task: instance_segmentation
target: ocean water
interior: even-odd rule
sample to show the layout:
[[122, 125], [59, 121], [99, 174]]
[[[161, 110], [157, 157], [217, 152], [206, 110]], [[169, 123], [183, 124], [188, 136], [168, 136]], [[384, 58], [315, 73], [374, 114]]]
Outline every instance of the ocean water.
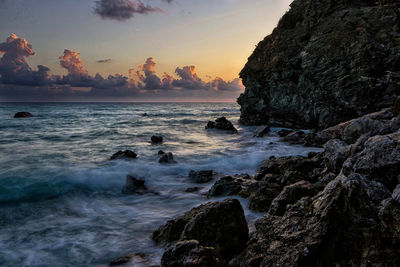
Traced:
[[[0, 103], [0, 266], [106, 266], [115, 257], [132, 253], [145, 253], [148, 259], [142, 264], [135, 262], [130, 266], [146, 266], [158, 264], [164, 248], [156, 245], [150, 238], [152, 232], [168, 220], [200, 204], [208, 202], [205, 194], [215, 181], [202, 185], [200, 192], [190, 193], [183, 192], [189, 187], [197, 186], [188, 177], [189, 171], [211, 169], [216, 172], [231, 175], [244, 173], [253, 174], [262, 161], [272, 156], [303, 155], [320, 149], [288, 145], [280, 142], [274, 130], [269, 136], [262, 138], [251, 137], [256, 127], [245, 127], [237, 123], [240, 114], [238, 105], [233, 103], [45, 103], [39, 104], [23, 103]], [[121, 190], [128, 174], [144, 179], [148, 188], [159, 193], [159, 195], [122, 195]], [[209, 120], [213, 120], [223, 115], [234, 123], [239, 132], [236, 136], [217, 131], [207, 131], [203, 128]], [[138, 155], [138, 159], [127, 161], [123, 160], [109, 161], [109, 157], [117, 150], [133, 149]], [[178, 164], [159, 165], [157, 152], [160, 150], [173, 153]], [[262, 214], [252, 212], [246, 209], [247, 201], [239, 198], [243, 206], [250, 225]], [[13, 114], [19, 111], [30, 111], [35, 117], [26, 119], [13, 119]], [[150, 143], [150, 136], [161, 133], [165, 141], [157, 146]], [[150, 116], [143, 117], [144, 112]]]

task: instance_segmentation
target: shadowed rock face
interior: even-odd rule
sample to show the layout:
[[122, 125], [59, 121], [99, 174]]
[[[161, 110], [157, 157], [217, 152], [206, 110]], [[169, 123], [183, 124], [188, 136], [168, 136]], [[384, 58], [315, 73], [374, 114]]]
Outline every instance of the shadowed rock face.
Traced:
[[246, 88], [245, 92], [239, 97], [238, 102], [241, 106], [241, 122], [252, 125], [260, 125], [264, 124], [289, 127], [312, 128], [323, 128], [390, 106], [400, 93], [400, 1], [350, 0], [295, 0], [291, 5], [291, 9], [282, 17], [276, 29], [257, 46], [240, 75]]

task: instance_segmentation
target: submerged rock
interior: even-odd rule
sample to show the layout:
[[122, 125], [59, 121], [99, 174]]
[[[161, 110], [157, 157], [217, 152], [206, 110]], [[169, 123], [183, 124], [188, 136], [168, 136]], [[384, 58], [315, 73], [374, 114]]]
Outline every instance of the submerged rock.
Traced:
[[213, 172], [212, 170], [208, 170], [198, 171], [191, 170], [189, 174], [189, 177], [193, 179], [196, 183], [206, 183], [212, 180], [213, 178]]
[[391, 105], [400, 93], [400, 67], [399, 63], [400, 53], [399, 39], [400, 30], [398, 26], [400, 2], [392, 0], [384, 1], [367, 1], [295, 0], [272, 33], [259, 43], [240, 74], [246, 89], [237, 101], [241, 107], [241, 122], [252, 125], [261, 125], [280, 126], [292, 128], [324, 128]]
[[155, 144], [158, 143], [162, 143], [163, 141], [163, 137], [161, 136], [156, 135], [151, 137], [151, 142]]
[[130, 150], [126, 150], [124, 151], [119, 151], [114, 154], [110, 157], [110, 160], [123, 159], [135, 159], [137, 158], [137, 154], [134, 152]]
[[31, 113], [27, 112], [17, 112], [14, 116], [14, 118], [26, 118], [33, 117], [33, 115]]
[[233, 134], [238, 132], [231, 122], [224, 117], [223, 117], [216, 119], [215, 122], [209, 121], [205, 129], [213, 129], [224, 130], [228, 132]]
[[125, 185], [122, 190], [122, 193], [127, 194], [143, 194], [147, 192], [147, 188], [145, 185], [145, 181], [140, 179], [135, 178], [134, 176], [128, 175], [127, 176]]
[[170, 152], [162, 154], [161, 155], [161, 156], [159, 160], [159, 163], [166, 164], [172, 164], [177, 163], [174, 159], [173, 154]]

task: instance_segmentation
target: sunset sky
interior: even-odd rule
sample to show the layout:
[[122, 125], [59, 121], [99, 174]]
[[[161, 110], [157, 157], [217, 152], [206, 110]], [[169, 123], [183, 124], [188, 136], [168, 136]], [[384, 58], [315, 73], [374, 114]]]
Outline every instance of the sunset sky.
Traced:
[[234, 100], [244, 88], [238, 79], [238, 74], [257, 43], [273, 30], [279, 19], [289, 8], [290, 0], [154, 0], [148, 1], [116, 0], [0, 0], [0, 66], [0, 101], [165, 101], [225, 101]]

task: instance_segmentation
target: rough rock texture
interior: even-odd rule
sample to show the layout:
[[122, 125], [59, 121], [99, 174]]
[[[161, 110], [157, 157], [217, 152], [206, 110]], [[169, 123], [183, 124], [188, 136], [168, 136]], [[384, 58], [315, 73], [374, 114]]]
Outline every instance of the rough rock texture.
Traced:
[[245, 92], [239, 97], [238, 102], [241, 106], [241, 122], [253, 125], [273, 125], [294, 128], [324, 128], [391, 105], [400, 92], [400, 2], [396, 0], [377, 1], [373, 0], [295, 0], [291, 5], [291, 9], [282, 17], [276, 29], [262, 41], [257, 46], [240, 75], [246, 88]]
[[215, 122], [211, 121], [208, 122], [206, 127], [204, 128], [207, 129], [213, 129], [224, 130], [229, 133], [233, 134], [238, 132], [231, 122], [224, 117], [222, 117], [217, 119], [216, 118]]
[[27, 112], [17, 112], [14, 116], [14, 118], [28, 118], [33, 116], [31, 113]]
[[228, 260], [242, 251], [246, 246], [248, 238], [248, 228], [242, 207], [238, 200], [234, 199], [228, 199], [221, 202], [211, 202], [197, 207], [177, 218], [168, 222], [153, 233], [152, 240], [163, 243], [170, 243], [178, 240], [182, 241], [187, 240], [197, 240], [201, 246], [213, 247], [225, 260]]
[[137, 158], [137, 154], [134, 152], [130, 150], [126, 150], [124, 151], [119, 151], [114, 154], [110, 157], [110, 160], [123, 159], [133, 159]]
[[161, 155], [161, 156], [159, 160], [159, 163], [166, 164], [173, 164], [177, 162], [175, 161], [172, 153], [170, 152], [162, 154], [158, 154]]

